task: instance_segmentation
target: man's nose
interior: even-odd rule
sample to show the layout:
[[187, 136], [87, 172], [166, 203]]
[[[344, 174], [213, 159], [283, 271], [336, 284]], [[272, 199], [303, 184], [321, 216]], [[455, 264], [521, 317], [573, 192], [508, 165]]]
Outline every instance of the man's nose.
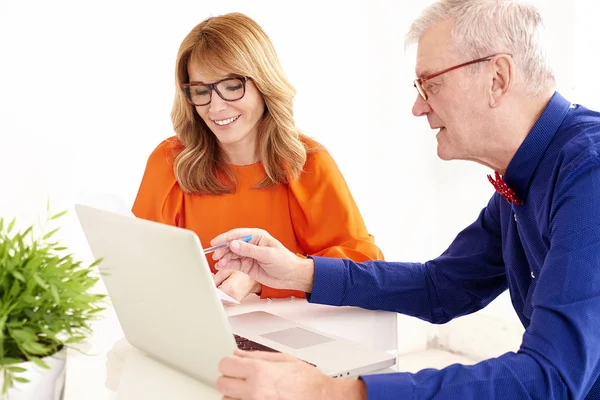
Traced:
[[420, 94], [417, 94], [417, 96], [412, 108], [412, 112], [414, 116], [418, 117], [423, 116], [430, 112], [431, 112], [431, 108], [428, 102], [423, 99]]

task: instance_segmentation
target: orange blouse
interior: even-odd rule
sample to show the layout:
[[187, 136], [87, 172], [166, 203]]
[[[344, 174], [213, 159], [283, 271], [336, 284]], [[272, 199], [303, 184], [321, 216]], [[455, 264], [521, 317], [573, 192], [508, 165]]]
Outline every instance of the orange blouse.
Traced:
[[[234, 228], [247, 227], [264, 229], [291, 251], [298, 254], [345, 258], [360, 261], [384, 258], [381, 250], [375, 245], [373, 236], [369, 234], [359, 211], [344, 179], [331, 155], [324, 148], [308, 155], [303, 171], [298, 179], [288, 184], [280, 184], [267, 189], [252, 189], [266, 176], [261, 162], [245, 166], [230, 166], [238, 179], [236, 193], [219, 195], [205, 195], [184, 193], [177, 182], [174, 173], [174, 149], [179, 143], [175, 136], [162, 142], [150, 155], [132, 211], [138, 217], [193, 230], [198, 236], [203, 246], [208, 247], [211, 240], [218, 235]], [[263, 285], [261, 297], [305, 297], [303, 292], [270, 288]], [[213, 259], [209, 255], [208, 260], [212, 273], [216, 272]], [[310, 147], [317, 146], [315, 141], [304, 139]]]

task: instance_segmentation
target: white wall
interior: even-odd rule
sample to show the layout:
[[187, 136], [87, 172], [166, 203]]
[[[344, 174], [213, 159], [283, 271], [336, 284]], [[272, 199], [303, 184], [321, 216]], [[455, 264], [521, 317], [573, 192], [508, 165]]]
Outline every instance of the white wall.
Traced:
[[[417, 5], [390, 8], [386, 2], [347, 1], [267, 2], [226, 1], [209, 3], [196, 1], [154, 2], [126, 2], [111, 0], [93, 5], [85, 1], [47, 1], [3, 2], [0, 9], [0, 88], [0, 167], [4, 175], [0, 209], [0, 215], [19, 215], [23, 221], [40, 212], [48, 194], [58, 207], [78, 200], [82, 193], [116, 193], [130, 205], [134, 199], [147, 156], [160, 140], [173, 134], [169, 117], [174, 90], [174, 59], [180, 42], [193, 26], [208, 16], [236, 10], [247, 13], [261, 24], [273, 40], [289, 78], [297, 88], [296, 113], [298, 126], [327, 146], [343, 171], [370, 229], [389, 259], [421, 259], [427, 256], [433, 239], [431, 210], [434, 200], [432, 135], [410, 115], [410, 106], [415, 94], [412, 84], [412, 64], [402, 50], [402, 37], [411, 17], [419, 11]], [[391, 86], [399, 96], [385, 97]]]
[[[208, 16], [238, 10], [256, 19], [273, 39], [287, 75], [297, 88], [296, 111], [297, 125], [329, 148], [346, 178], [369, 226], [388, 259], [416, 261], [434, 257], [444, 250], [455, 234], [475, 218], [493, 191], [481, 166], [460, 162], [437, 161], [435, 139], [424, 119], [415, 119], [409, 111], [417, 93], [412, 88], [414, 53], [403, 51], [403, 36], [410, 22], [429, 1], [352, 0], [287, 2], [277, 1], [198, 1], [186, 0], [159, 2], [108, 0], [100, 2], [30, 0], [0, 3], [0, 216], [18, 215], [25, 222], [42, 212], [48, 194], [57, 208], [68, 207], [86, 193], [107, 193], [119, 195], [131, 206], [149, 153], [159, 141], [172, 134], [169, 116], [174, 90], [174, 60], [179, 43], [192, 27]], [[595, 48], [573, 38], [593, 37], [589, 30], [597, 26], [586, 0], [559, 2], [538, 0], [552, 32], [549, 42], [554, 56], [560, 91], [599, 105], [594, 85], [596, 63], [584, 64]], [[488, 311], [514, 316], [506, 297]], [[66, 226], [67, 232], [77, 233], [77, 226]], [[322, 89], [335, 91], [336, 97]]]

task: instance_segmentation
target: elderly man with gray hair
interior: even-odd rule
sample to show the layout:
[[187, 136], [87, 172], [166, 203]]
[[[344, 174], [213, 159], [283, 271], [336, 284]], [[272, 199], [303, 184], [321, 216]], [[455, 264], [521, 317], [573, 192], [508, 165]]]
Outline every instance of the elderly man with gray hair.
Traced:
[[[427, 8], [411, 26], [406, 43], [418, 42], [413, 115], [426, 117], [432, 129], [436, 128], [439, 158], [471, 160], [491, 168], [496, 173], [488, 178], [497, 190], [474, 223], [463, 230], [440, 257], [423, 263], [372, 261], [364, 263], [317, 257], [298, 258], [267, 233], [256, 229], [238, 229], [220, 235], [211, 244], [232, 243], [215, 254], [218, 269], [239, 269], [267, 286], [304, 290], [310, 302], [341, 306], [347, 305], [400, 312], [438, 324], [480, 310], [508, 288], [514, 308], [526, 330], [519, 350], [469, 366], [455, 364], [440, 370], [428, 369], [419, 372], [363, 376], [356, 380], [327, 378], [314, 368], [288, 355], [240, 352], [222, 360], [218, 389], [228, 399], [423, 399], [436, 398], [467, 399], [526, 398], [549, 399], [600, 399], [600, 114], [568, 101], [555, 91], [554, 76], [548, 66], [538, 34], [542, 23], [539, 13], [533, 6], [505, 0], [441, 0]], [[236, 240], [247, 235], [254, 237], [249, 244]]]

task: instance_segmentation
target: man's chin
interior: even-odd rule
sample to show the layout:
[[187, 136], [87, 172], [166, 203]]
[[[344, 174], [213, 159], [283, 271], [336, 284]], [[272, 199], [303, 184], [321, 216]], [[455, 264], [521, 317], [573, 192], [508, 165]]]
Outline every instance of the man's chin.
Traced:
[[440, 159], [446, 161], [448, 161], [454, 159], [450, 150], [445, 146], [444, 146], [438, 142], [437, 150], [437, 154]]

